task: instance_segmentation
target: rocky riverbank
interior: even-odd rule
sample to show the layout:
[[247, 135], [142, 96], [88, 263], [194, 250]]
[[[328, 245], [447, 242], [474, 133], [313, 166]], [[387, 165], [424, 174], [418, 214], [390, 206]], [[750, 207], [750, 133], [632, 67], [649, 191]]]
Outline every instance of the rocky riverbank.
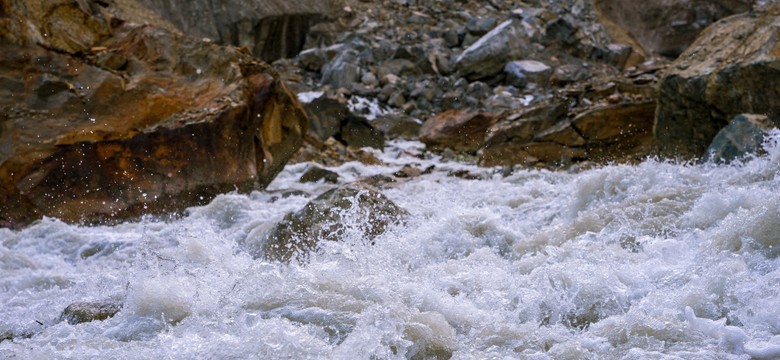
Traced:
[[[178, 212], [189, 206], [203, 204], [221, 192], [261, 190], [287, 162], [313, 161], [328, 166], [355, 159], [369, 165], [380, 162], [366, 147], [382, 150], [386, 140], [399, 137], [423, 141], [429, 152], [510, 172], [515, 166], [561, 169], [613, 162], [638, 162], [651, 155], [687, 159], [727, 153], [728, 160], [760, 148], [761, 134], [780, 122], [777, 42], [780, 6], [771, 2], [740, 0], [705, 2], [685, 0], [646, 1], [637, 6], [628, 0], [426, 1], [409, 0], [301, 2], [290, 3], [270, 0], [234, 0], [215, 10], [205, 2], [187, 2], [183, 9], [173, 0], [48, 0], [37, 3], [0, 0], [0, 121], [3, 127], [0, 136], [0, 225], [18, 227], [45, 215], [86, 223], [132, 218], [145, 214]], [[400, 177], [424, 171], [410, 164]], [[744, 147], [740, 139], [752, 139], [753, 147]], [[733, 118], [740, 123], [726, 127]]]

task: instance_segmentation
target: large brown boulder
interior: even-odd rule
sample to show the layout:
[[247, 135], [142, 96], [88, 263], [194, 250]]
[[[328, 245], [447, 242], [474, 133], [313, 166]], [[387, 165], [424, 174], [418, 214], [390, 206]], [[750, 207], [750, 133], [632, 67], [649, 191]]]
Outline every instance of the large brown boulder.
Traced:
[[564, 166], [575, 162], [588, 160], [600, 162], [629, 161], [646, 156], [651, 152], [653, 145], [652, 127], [655, 105], [653, 101], [643, 101], [612, 104], [601, 104], [588, 109], [578, 114], [569, 114], [567, 102], [555, 102], [512, 113], [502, 118], [489, 130], [485, 145], [479, 163], [484, 166], [534, 165], [541, 164], [548, 166]]
[[[224, 44], [246, 47], [263, 60], [270, 62], [280, 58], [291, 58], [298, 54], [303, 48], [310, 27], [329, 14], [332, 2], [320, 0], [138, 0], [166, 20], [188, 35], [209, 38]], [[108, 0], [122, 3], [128, 0]]]
[[713, 24], [675, 61], [661, 80], [655, 128], [655, 134], [661, 154], [670, 157], [692, 158], [702, 156], [715, 135], [736, 115], [746, 113], [765, 115], [777, 126], [780, 121], [780, 44], [777, 40], [780, 36], [780, 3], [759, 10], [752, 14], [735, 15]]
[[46, 215], [72, 222], [88, 222], [181, 210], [190, 205], [203, 204], [220, 192], [261, 188], [270, 182], [300, 145], [307, 128], [307, 117], [294, 95], [290, 94], [272, 69], [241, 50], [181, 36], [156, 27], [131, 23], [116, 17], [113, 7], [102, 1], [41, 0], [35, 2], [0, 0], [0, 226], [19, 226]]

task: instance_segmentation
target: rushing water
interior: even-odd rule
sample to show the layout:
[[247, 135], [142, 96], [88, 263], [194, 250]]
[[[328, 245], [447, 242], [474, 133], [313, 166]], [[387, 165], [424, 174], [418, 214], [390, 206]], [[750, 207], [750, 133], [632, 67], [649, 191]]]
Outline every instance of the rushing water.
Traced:
[[[15, 359], [259, 359], [282, 358], [382, 359], [435, 357], [461, 359], [739, 359], [780, 357], [780, 146], [770, 144], [767, 155], [729, 167], [648, 161], [634, 166], [618, 165], [574, 172], [521, 170], [507, 176], [496, 170], [414, 157], [423, 146], [414, 142], [392, 143], [381, 156], [390, 166], [368, 166], [353, 162], [334, 169], [345, 183], [366, 175], [391, 173], [407, 163], [437, 166], [432, 173], [387, 187], [382, 192], [412, 215], [368, 245], [353, 231], [344, 242], [329, 242], [305, 264], [285, 264], [254, 259], [244, 249], [258, 241], [288, 212], [296, 210], [333, 185], [297, 183], [307, 164], [289, 165], [268, 190], [247, 195], [226, 194], [176, 220], [149, 219], [112, 226], [79, 227], [48, 218], [21, 231], [0, 230], [0, 331], [0, 357]], [[74, 302], [98, 300], [122, 303], [122, 310], [110, 319], [73, 325], [59, 319], [63, 308]], [[447, 175], [449, 171], [466, 169], [483, 179], [469, 180]], [[303, 195], [280, 196], [287, 189], [303, 190]]]

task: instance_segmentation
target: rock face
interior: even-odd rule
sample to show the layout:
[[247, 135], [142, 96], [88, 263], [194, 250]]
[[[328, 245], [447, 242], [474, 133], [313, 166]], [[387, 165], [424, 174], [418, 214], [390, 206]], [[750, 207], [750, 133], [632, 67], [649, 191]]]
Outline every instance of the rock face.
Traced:
[[188, 38], [152, 26], [132, 24], [116, 17], [113, 8], [104, 2], [51, 0], [28, 2], [0, 0], [0, 147], [0, 226], [19, 226], [46, 215], [72, 222], [88, 222], [181, 210], [186, 207], [207, 202], [218, 193], [233, 190], [247, 191], [267, 185], [299, 146], [307, 129], [307, 118], [296, 98], [287, 91], [274, 70], [242, 51]]
[[[190, 36], [213, 39], [224, 44], [229, 44], [250, 49], [255, 55], [268, 62], [284, 57], [293, 57], [302, 50], [310, 27], [328, 14], [330, 10], [329, 2], [318, 0], [299, 0], [293, 1], [271, 0], [137, 0]], [[112, 0], [118, 2], [127, 0]]]
[[655, 102], [647, 100], [611, 104], [607, 102], [596, 105], [577, 114], [569, 114], [569, 102], [560, 100], [548, 104], [536, 106], [501, 117], [494, 126], [489, 129], [479, 163], [484, 166], [539, 165], [567, 166], [574, 162], [587, 160], [603, 162], [616, 161], [632, 161], [651, 153], [654, 142], [652, 132], [655, 106]]
[[662, 0], [645, 1], [624, 0], [595, 0], [594, 4], [603, 17], [619, 26], [625, 32], [628, 37], [635, 39], [638, 45], [648, 53], [674, 57], [678, 56], [697, 36], [703, 29], [719, 19], [730, 15], [747, 11], [753, 1], [743, 0]]
[[331, 241], [340, 241], [349, 231], [355, 231], [363, 238], [370, 242], [385, 231], [391, 225], [406, 216], [407, 212], [370, 186], [359, 183], [352, 183], [329, 190], [308, 203], [303, 209], [287, 215], [272, 231], [264, 243], [261, 254], [254, 254], [271, 260], [288, 261], [293, 259], [304, 260], [309, 252], [317, 249], [317, 244], [320, 239]]
[[764, 114], [776, 125], [780, 120], [780, 44], [777, 40], [780, 35], [780, 3], [758, 10], [753, 14], [736, 15], [713, 24], [693, 43], [667, 71], [661, 81], [655, 128], [655, 134], [661, 154], [670, 157], [694, 158], [702, 156], [715, 135], [734, 116], [743, 113]]

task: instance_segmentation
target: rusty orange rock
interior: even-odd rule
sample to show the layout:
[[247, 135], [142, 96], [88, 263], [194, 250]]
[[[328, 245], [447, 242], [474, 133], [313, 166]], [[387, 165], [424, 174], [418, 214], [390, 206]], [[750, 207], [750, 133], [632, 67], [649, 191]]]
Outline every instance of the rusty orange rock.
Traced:
[[[222, 191], [248, 191], [266, 186], [301, 144], [309, 122], [295, 96], [288, 91], [272, 68], [243, 51], [189, 38], [155, 26], [134, 24], [115, 17], [111, 8], [89, 1], [73, 2], [50, 0], [32, 3], [0, 0], [0, 141], [0, 226], [18, 227], [43, 216], [57, 217], [69, 222], [91, 222], [134, 217], [145, 214], [180, 211], [189, 206], [203, 204]], [[11, 28], [25, 28], [25, 32], [4, 32]], [[54, 32], [81, 29], [69, 35]], [[43, 21], [36, 14], [48, 14]]]

